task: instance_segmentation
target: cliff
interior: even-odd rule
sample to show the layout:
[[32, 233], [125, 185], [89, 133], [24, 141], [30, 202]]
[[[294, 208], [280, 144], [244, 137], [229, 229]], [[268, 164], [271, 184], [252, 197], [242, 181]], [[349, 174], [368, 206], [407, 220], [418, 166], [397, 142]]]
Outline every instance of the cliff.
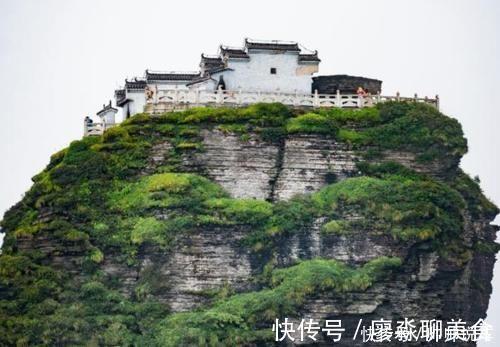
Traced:
[[[6, 235], [0, 258], [0, 335], [1, 345], [273, 345], [272, 324], [275, 318], [341, 319], [346, 332], [341, 345], [362, 345], [351, 338], [359, 319], [462, 319], [473, 323], [486, 314], [491, 288], [492, 271], [498, 246], [494, 241], [497, 227], [489, 225], [499, 210], [483, 196], [478, 183], [459, 170], [460, 157], [468, 150], [459, 123], [425, 104], [391, 102], [359, 110], [292, 110], [279, 104], [258, 104], [243, 109], [201, 108], [154, 117], [140, 113], [99, 137], [87, 137], [54, 154], [45, 170], [33, 178], [34, 183], [23, 199], [6, 213], [1, 225]], [[329, 338], [321, 335], [319, 344], [329, 345]]]

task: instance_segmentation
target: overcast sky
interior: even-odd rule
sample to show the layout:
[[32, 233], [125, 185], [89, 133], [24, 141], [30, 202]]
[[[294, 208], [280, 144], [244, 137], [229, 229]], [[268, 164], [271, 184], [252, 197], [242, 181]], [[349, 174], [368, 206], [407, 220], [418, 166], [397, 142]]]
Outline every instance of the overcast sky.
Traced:
[[[497, 177], [498, 155], [500, 148], [499, 124], [500, 56], [499, 42], [500, 24], [500, 6], [498, 1], [459, 0], [379, 1], [370, 0], [320, 1], [187, 1], [89, 1], [10, 1], [0, 0], [0, 107], [1, 127], [0, 214], [19, 200], [31, 184], [30, 178], [44, 168], [51, 155], [82, 135], [84, 116], [93, 114], [113, 96], [113, 91], [126, 77], [141, 76], [146, 68], [161, 70], [196, 70], [201, 52], [215, 53], [219, 44], [241, 45], [244, 38], [295, 40], [310, 49], [318, 49], [321, 60], [320, 74], [351, 74], [382, 79], [384, 94], [395, 94], [398, 90], [403, 95], [440, 95], [442, 111], [460, 120], [469, 143], [469, 152], [461, 163], [464, 170], [472, 175], [479, 175], [486, 195], [500, 205], [500, 181]], [[490, 305], [490, 320], [500, 338], [500, 271], [497, 266], [494, 297]]]

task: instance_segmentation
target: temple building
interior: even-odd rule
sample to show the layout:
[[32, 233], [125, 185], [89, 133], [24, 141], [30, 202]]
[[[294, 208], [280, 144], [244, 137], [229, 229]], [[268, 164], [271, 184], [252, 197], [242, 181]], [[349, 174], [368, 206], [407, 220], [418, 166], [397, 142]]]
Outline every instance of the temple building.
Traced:
[[[309, 51], [296, 42], [284, 41], [260, 41], [245, 39], [242, 47], [220, 46], [216, 55], [201, 54], [198, 72], [163, 72], [146, 70], [144, 76], [125, 81], [124, 87], [115, 91], [116, 106], [121, 108], [123, 119], [144, 111], [147, 104], [162, 102], [158, 95], [184, 94], [195, 95], [225, 92], [232, 93], [284, 94], [296, 95], [327, 94], [332, 95], [337, 93], [352, 94], [360, 87], [372, 95], [380, 93], [382, 81], [373, 79], [343, 75], [318, 76], [320, 60], [317, 51]], [[114, 124], [117, 110], [109, 104], [96, 114], [101, 120], [103, 129]], [[92, 123], [95, 128], [98, 123]], [[181, 100], [180, 102], [193, 103]], [[91, 124], [86, 120], [86, 124]]]
[[297, 42], [275, 41], [257, 41], [245, 39], [243, 47], [232, 47], [221, 45], [216, 55], [201, 54], [198, 72], [157, 72], [146, 70], [144, 77], [126, 80], [123, 88], [115, 91], [116, 105], [122, 108], [124, 118], [143, 111], [148, 94], [153, 95], [162, 90], [183, 89], [210, 91], [215, 91], [220, 88], [224, 90], [239, 90], [261, 92], [273, 92], [307, 94], [311, 94], [312, 79], [313, 75], [318, 72], [320, 60], [317, 51], [304, 51]]
[[260, 41], [252, 41], [246, 39], [242, 48], [236, 48], [220, 46], [218, 55], [212, 57], [203, 55], [200, 64], [201, 76], [191, 81], [187, 84], [190, 89], [205, 90], [215, 90], [219, 88], [236, 91], [241, 90], [247, 91], [293, 93], [304, 94], [311, 93], [312, 75], [318, 71], [320, 61], [317, 52], [304, 53], [296, 42]]
[[103, 108], [99, 111], [98, 111], [96, 115], [100, 118], [101, 122], [105, 124], [115, 124], [116, 122], [115, 116], [118, 111], [116, 108], [112, 107], [112, 103], [110, 99], [109, 104], [103, 104]]

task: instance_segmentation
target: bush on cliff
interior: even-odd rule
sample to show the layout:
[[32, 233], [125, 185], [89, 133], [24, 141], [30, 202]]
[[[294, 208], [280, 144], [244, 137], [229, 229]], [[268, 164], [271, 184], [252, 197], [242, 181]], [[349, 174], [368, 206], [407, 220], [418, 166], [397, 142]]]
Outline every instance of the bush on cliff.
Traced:
[[391, 233], [394, 237], [405, 241], [412, 239], [423, 240], [435, 238], [439, 236], [449, 238], [458, 235], [462, 229], [462, 221], [461, 212], [464, 207], [463, 199], [457, 192], [440, 183], [427, 179], [413, 180], [399, 176], [387, 176], [383, 179], [368, 177], [351, 178], [329, 186], [323, 189], [312, 197], [319, 209], [319, 214], [328, 215], [336, 218], [341, 210], [352, 210], [362, 215], [366, 221], [370, 221], [373, 229]]
[[450, 158], [459, 158], [467, 152], [467, 143], [463, 136], [461, 126], [457, 120], [447, 117], [431, 106], [423, 104], [415, 103], [406, 104], [403, 108], [406, 111], [400, 115], [395, 111], [396, 115], [390, 112], [394, 108], [401, 108], [400, 103], [391, 103], [391, 105], [387, 104], [380, 104], [382, 119], [390, 119], [391, 121], [370, 129], [366, 129], [364, 144], [378, 146], [383, 149], [392, 150], [409, 150], [420, 154], [420, 158], [425, 161], [440, 160], [446, 160]]
[[382, 257], [373, 260], [356, 270], [334, 260], [318, 259], [308, 260], [287, 268], [274, 270], [269, 278], [268, 287], [256, 292], [252, 292], [235, 295], [217, 302], [211, 307], [193, 312], [173, 314], [158, 324], [153, 333], [155, 344], [165, 346], [194, 345], [233, 345], [253, 343], [272, 340], [273, 334], [269, 327], [276, 318], [294, 314], [305, 302], [308, 296], [319, 293], [341, 293], [349, 291], [363, 291], [401, 265], [401, 260], [397, 258]]
[[312, 113], [308, 113], [303, 115], [298, 116], [289, 120], [286, 126], [287, 133], [315, 133], [332, 135], [333, 136], [337, 133], [338, 129], [334, 121], [324, 116], [318, 114]]
[[[413, 103], [387, 103], [360, 110], [343, 109], [294, 111], [280, 104], [261, 104], [239, 109], [200, 108], [160, 116], [136, 115], [100, 137], [89, 137], [71, 143], [69, 147], [53, 155], [45, 170], [33, 178], [34, 184], [21, 201], [5, 214], [2, 225], [6, 235], [0, 258], [0, 344], [11, 345], [162, 345], [170, 341], [219, 345], [265, 340], [271, 332], [260, 325], [276, 315], [296, 312], [307, 296], [328, 292], [332, 294], [365, 289], [399, 264], [398, 260], [383, 258], [353, 269], [333, 260], [317, 259], [302, 262], [295, 266], [262, 273], [255, 283], [263, 286], [260, 290], [232, 295], [198, 311], [171, 315], [164, 304], [155, 301], [155, 276], [142, 276], [129, 298], [122, 296], [120, 279], [102, 270], [131, 269], [140, 261], [141, 251], [152, 249], [160, 253], [174, 250], [177, 236], [189, 237], [189, 233], [211, 226], [228, 233], [237, 228], [248, 232], [241, 245], [257, 259], [268, 259], [288, 234], [306, 230], [322, 220], [325, 226], [318, 226], [329, 237], [348, 237], [350, 232], [371, 232], [386, 233], [402, 244], [426, 240], [436, 249], [445, 253], [468, 251], [495, 252], [497, 248], [492, 242], [477, 243], [473, 248], [461, 241], [462, 220], [465, 210], [475, 216], [493, 216], [499, 210], [485, 198], [477, 184], [461, 172], [440, 182], [393, 163], [378, 165], [359, 163], [360, 176], [339, 181], [315, 193], [276, 203], [249, 199], [232, 199], [221, 187], [204, 177], [203, 170], [187, 173], [182, 161], [188, 156], [203, 155], [203, 132], [219, 127], [221, 137], [235, 132], [246, 141], [271, 141], [281, 145], [283, 139], [302, 133], [329, 134], [363, 154], [368, 146], [372, 150], [410, 151], [428, 160], [458, 159], [467, 149], [459, 124], [430, 107]], [[158, 145], [165, 157], [164, 165], [156, 168], [151, 161], [151, 149]], [[351, 213], [359, 215], [366, 225], [343, 221]], [[66, 254], [71, 261], [59, 262]]]

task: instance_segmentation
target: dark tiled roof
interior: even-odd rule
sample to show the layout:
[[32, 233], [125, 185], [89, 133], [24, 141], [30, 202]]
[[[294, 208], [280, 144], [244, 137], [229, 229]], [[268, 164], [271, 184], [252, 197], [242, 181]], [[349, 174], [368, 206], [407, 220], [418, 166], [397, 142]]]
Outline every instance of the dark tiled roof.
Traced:
[[222, 58], [219, 56], [210, 56], [203, 54], [201, 54], [201, 61], [207, 63], [215, 64], [218, 63], [222, 63]]
[[126, 99], [126, 93], [125, 89], [117, 89], [119, 90], [115, 90], [115, 97], [116, 105], [120, 107], [124, 105], [127, 101], [128, 103], [128, 99]]
[[206, 75], [206, 76], [201, 77], [194, 80], [186, 84], [187, 86], [203, 82], [211, 79], [210, 75]]
[[208, 70], [209, 74], [212, 74], [224, 71], [234, 71], [233, 69], [223, 66], [222, 67], [218, 67]]
[[299, 62], [320, 62], [321, 60], [319, 59], [317, 51], [313, 52], [315, 53], [309, 54], [299, 54]]
[[119, 111], [117, 109], [112, 107], [111, 100], [108, 105], [104, 104], [102, 109], [96, 113], [98, 114], [96, 115], [99, 115], [109, 110], [115, 111], [115, 112]]
[[147, 84], [146, 80], [142, 79], [139, 79], [135, 78], [135, 79], [130, 81], [126, 80], [125, 81], [125, 89], [130, 90], [138, 90], [145, 89], [145, 88]]
[[251, 41], [245, 38], [245, 46], [247, 49], [268, 50], [294, 51], [300, 52], [300, 47], [299, 49], [298, 43], [294, 42], [287, 43], [279, 41]]
[[199, 73], [191, 73], [165, 72], [151, 72], [147, 70], [146, 71], [146, 81], [190, 81], [194, 79], [199, 77]]
[[239, 58], [248, 59], [249, 57], [247, 53], [244, 49], [226, 47], [221, 45], [220, 48], [221, 55], [230, 58]]
[[129, 102], [133, 101], [132, 100], [124, 97], [125, 98], [119, 99], [116, 100], [116, 104], [118, 107], [122, 107], [123, 106]]
[[224, 66], [224, 62], [220, 56], [215, 57], [211, 56], [207, 56], [203, 54], [201, 56], [200, 67], [205, 68], [203, 69], [207, 71], [215, 68], [219, 68]]
[[124, 98], [125, 96], [125, 89], [117, 89], [119, 90], [115, 90], [115, 98], [117, 99]]

